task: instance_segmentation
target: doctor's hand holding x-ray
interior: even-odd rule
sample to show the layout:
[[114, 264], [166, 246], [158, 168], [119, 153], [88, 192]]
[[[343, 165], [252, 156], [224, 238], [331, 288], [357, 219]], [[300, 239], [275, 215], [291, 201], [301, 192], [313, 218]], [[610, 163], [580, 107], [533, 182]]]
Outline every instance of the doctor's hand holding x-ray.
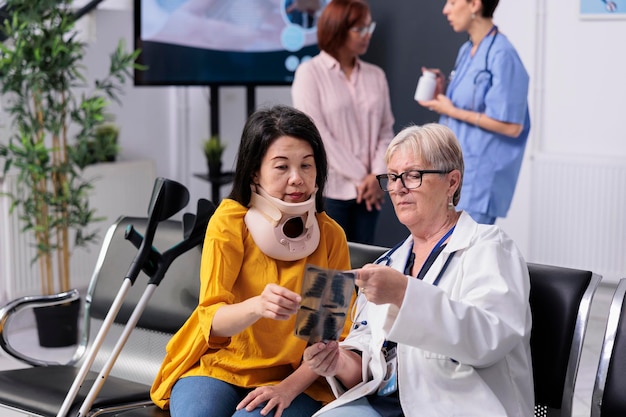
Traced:
[[421, 68], [435, 72], [437, 79], [437, 87], [434, 99], [417, 103], [441, 115], [439, 121], [452, 129], [461, 143], [465, 159], [466, 174], [463, 194], [458, 207], [468, 212], [479, 223], [494, 224], [497, 217], [506, 217], [515, 189], [530, 128], [528, 101], [529, 77], [515, 49], [508, 39], [493, 22], [493, 15], [499, 0], [448, 0], [442, 10], [454, 32], [466, 32], [470, 39], [461, 46], [446, 90], [444, 74], [438, 69]]

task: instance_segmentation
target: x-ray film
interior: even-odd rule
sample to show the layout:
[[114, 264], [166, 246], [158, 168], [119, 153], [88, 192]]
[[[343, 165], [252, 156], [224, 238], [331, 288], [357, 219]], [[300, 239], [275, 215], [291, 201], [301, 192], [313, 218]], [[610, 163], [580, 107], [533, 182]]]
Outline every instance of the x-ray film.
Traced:
[[355, 286], [355, 273], [321, 268], [316, 266], [307, 265], [305, 272], [302, 289], [302, 300], [300, 309], [297, 314], [295, 334], [310, 344], [322, 341], [338, 340], [342, 332]]

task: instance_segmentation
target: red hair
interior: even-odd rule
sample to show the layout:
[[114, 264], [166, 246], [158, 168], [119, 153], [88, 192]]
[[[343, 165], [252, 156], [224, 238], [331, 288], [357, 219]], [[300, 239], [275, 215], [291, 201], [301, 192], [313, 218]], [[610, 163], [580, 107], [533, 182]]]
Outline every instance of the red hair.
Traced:
[[365, 19], [370, 12], [369, 6], [365, 0], [331, 0], [324, 9], [318, 21], [317, 26], [318, 47], [331, 55], [336, 57], [336, 53], [345, 43], [351, 28]]

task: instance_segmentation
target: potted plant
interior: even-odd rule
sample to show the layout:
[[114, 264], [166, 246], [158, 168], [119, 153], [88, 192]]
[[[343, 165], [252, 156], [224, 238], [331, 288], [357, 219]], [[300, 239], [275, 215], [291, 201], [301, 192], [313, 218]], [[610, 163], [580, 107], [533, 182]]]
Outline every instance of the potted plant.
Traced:
[[82, 169], [89, 165], [101, 162], [115, 162], [120, 149], [118, 142], [119, 132], [119, 127], [111, 122], [106, 122], [96, 126], [93, 138], [77, 143], [70, 151], [76, 154], [72, 156], [76, 161], [79, 167]]
[[12, 208], [17, 210], [25, 232], [33, 233], [36, 252], [33, 262], [37, 262], [41, 283], [41, 293], [46, 295], [70, 290], [70, 257], [73, 247], [85, 245], [94, 239], [95, 235], [86, 231], [86, 227], [96, 220], [95, 212], [89, 205], [88, 192], [91, 186], [81, 175], [81, 166], [74, 151], [95, 138], [97, 129], [106, 119], [106, 109], [111, 100], [119, 101], [118, 96], [125, 81], [136, 67], [141, 69], [134, 63], [140, 51], [125, 52], [123, 40], [111, 55], [108, 73], [90, 88], [87, 84], [82, 61], [87, 45], [78, 40], [71, 0], [6, 0], [8, 17], [1, 22], [6, 41], [0, 44], [0, 94], [5, 95], [7, 105], [5, 110], [12, 122], [12, 130], [8, 145], [1, 147], [0, 154], [4, 160], [4, 172], [15, 171], [20, 188], [17, 192], [9, 195], [12, 201]]
[[203, 150], [207, 161], [209, 178], [211, 179], [220, 178], [222, 171], [222, 155], [226, 147], [226, 145], [222, 143], [217, 135], [214, 135], [207, 139], [203, 141]]

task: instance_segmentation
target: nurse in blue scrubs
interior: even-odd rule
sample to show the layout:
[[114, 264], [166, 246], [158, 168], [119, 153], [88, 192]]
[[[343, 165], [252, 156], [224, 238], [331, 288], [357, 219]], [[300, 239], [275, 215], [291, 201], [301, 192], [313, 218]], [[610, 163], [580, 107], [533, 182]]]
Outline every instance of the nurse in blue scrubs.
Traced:
[[455, 32], [467, 32], [470, 39], [461, 46], [445, 91], [445, 78], [439, 69], [429, 69], [437, 74], [438, 86], [437, 93], [433, 100], [418, 103], [440, 114], [440, 122], [451, 128], [461, 143], [465, 161], [465, 174], [461, 198], [458, 208], [468, 212], [478, 223], [493, 224], [497, 218], [506, 216], [511, 203], [517, 182], [530, 129], [528, 98], [529, 76], [513, 45], [493, 22], [493, 15], [499, 0], [447, 0], [443, 12]]

